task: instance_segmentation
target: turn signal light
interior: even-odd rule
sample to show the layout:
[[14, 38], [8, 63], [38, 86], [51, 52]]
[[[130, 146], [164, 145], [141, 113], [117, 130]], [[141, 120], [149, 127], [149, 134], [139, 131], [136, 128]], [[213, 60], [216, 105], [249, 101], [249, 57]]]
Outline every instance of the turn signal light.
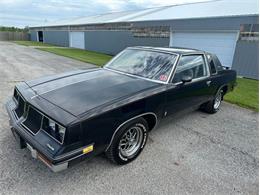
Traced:
[[91, 146], [87, 146], [87, 147], [83, 149], [83, 154], [86, 154], [93, 151], [93, 147], [94, 149], [93, 145], [89, 145]]

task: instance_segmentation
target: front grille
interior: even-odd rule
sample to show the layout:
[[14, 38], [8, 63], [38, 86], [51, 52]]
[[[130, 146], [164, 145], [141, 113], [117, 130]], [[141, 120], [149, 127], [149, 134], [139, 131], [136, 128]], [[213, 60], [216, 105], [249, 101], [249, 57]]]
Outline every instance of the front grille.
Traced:
[[42, 121], [43, 115], [34, 109], [35, 108], [29, 107], [26, 119], [25, 120], [23, 123], [23, 126], [32, 133], [35, 134], [39, 131], [41, 127], [41, 123]]
[[[33, 108], [33, 106], [26, 102], [22, 96], [16, 88], [14, 91], [13, 99], [16, 105], [16, 107], [14, 110], [15, 115], [17, 119], [21, 119], [22, 120], [21, 125], [29, 132], [34, 135], [38, 133], [41, 129], [49, 135], [53, 139], [61, 144], [63, 143], [65, 132], [65, 128], [62, 126], [58, 124], [51, 119], [50, 119], [39, 111], [37, 109]], [[55, 124], [55, 126], [54, 130], [50, 129], [49, 124], [50, 121]]]
[[17, 108], [16, 107], [15, 112], [18, 118], [21, 118], [25, 111], [26, 104], [24, 100], [19, 93], [15, 90], [14, 97], [18, 103]]

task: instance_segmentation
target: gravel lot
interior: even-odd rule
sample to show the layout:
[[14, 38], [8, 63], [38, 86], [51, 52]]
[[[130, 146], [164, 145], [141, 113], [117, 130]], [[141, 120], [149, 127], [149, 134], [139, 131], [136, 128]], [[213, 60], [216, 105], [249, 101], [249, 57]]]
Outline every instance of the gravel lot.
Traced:
[[223, 102], [220, 112], [214, 115], [210, 115], [197, 111], [176, 117], [168, 117], [155, 130], [151, 132], [146, 147], [137, 160], [127, 166], [115, 166], [102, 156], [97, 157], [89, 161], [85, 161], [69, 169], [59, 173], [53, 173], [41, 162], [32, 158], [27, 150], [19, 150], [9, 128], [8, 117], [3, 105], [8, 96], [12, 94], [14, 86], [17, 82], [74, 69], [93, 67], [91, 65], [49, 53], [43, 52], [29, 47], [21, 46], [6, 42], [0, 42], [0, 146], [0, 194], [7, 194], [258, 194], [258, 167], [259, 163], [258, 156], [258, 113]]

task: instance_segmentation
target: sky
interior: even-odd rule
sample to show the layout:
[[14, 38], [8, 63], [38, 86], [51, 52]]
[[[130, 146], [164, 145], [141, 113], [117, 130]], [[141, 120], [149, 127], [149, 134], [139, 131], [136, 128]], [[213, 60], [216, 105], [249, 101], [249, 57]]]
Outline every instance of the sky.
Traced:
[[122, 11], [136, 10], [148, 8], [155, 7], [186, 3], [204, 1], [208, 0], [75, 0], [71, 1], [67, 0], [6, 0], [0, 0], [0, 26], [13, 26], [22, 28], [26, 26], [32, 26], [54, 21], [76, 17], [94, 15], [111, 12]]

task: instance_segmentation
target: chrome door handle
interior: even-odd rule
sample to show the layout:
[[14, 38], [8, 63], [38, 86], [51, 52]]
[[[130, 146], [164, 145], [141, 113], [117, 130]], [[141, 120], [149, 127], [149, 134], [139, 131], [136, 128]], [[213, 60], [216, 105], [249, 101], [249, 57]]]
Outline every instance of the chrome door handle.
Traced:
[[206, 83], [209, 87], [211, 83], [211, 81], [208, 81]]

